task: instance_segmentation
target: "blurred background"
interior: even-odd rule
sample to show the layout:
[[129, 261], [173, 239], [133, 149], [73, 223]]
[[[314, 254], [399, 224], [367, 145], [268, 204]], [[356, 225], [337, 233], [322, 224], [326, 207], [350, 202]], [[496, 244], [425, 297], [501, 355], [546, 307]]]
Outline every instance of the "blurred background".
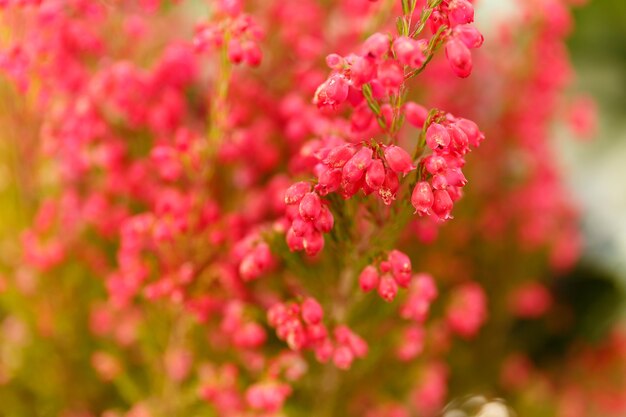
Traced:
[[[572, 103], [572, 112], [583, 120], [589, 137], [582, 137], [572, 130], [571, 126], [555, 126], [555, 145], [558, 149], [566, 180], [580, 207], [586, 240], [581, 268], [595, 273], [616, 283], [619, 288], [626, 287], [626, 2], [622, 0], [571, 1], [582, 6], [574, 10], [575, 27], [567, 43], [576, 74], [572, 94], [588, 95], [589, 100]], [[488, 31], [493, 18], [503, 14], [516, 13], [515, 0], [486, 0], [481, 2], [483, 9], [477, 15], [482, 28]], [[625, 308], [621, 306], [619, 315], [624, 316]]]
[[[626, 185], [624, 181], [626, 174], [626, 2], [619, 0], [597, 0], [576, 11], [576, 29], [569, 42], [572, 59], [578, 73], [577, 78], [578, 89], [591, 95], [597, 102], [597, 134], [592, 142], [561, 141], [564, 150], [563, 161], [569, 173], [568, 178], [571, 188], [579, 198], [584, 213], [584, 227], [587, 238], [587, 257], [589, 261], [601, 264], [626, 284]], [[564, 131], [562, 136], [568, 136]]]

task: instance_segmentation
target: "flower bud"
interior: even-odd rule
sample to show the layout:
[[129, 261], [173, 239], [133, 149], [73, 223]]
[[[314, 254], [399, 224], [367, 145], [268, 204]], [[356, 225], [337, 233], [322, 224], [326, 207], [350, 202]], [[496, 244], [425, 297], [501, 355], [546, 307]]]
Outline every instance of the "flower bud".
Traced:
[[463, 25], [460, 25], [454, 28], [453, 32], [454, 36], [462, 42], [469, 48], [477, 48], [481, 46], [484, 41], [484, 37], [474, 26], [467, 24]]
[[433, 212], [441, 219], [444, 220], [451, 219], [450, 213], [452, 209], [453, 205], [452, 199], [449, 194], [446, 190], [435, 190], [434, 195], [434, 200], [432, 208]]
[[349, 369], [354, 359], [354, 355], [352, 351], [346, 346], [341, 346], [334, 350], [333, 358], [333, 362], [337, 368], [344, 370]]
[[451, 0], [448, 6], [448, 18], [452, 27], [460, 25], [471, 23], [474, 21], [474, 10], [473, 6], [469, 1], [465, 0]]
[[449, 64], [453, 71], [458, 77], [465, 78], [471, 74], [472, 68], [472, 59], [470, 51], [464, 43], [456, 39], [451, 39], [446, 44], [445, 51]]
[[241, 44], [238, 39], [231, 39], [228, 44], [227, 52], [229, 61], [235, 64], [238, 64], [242, 62], [244, 57], [244, 52]]
[[396, 250], [392, 250], [388, 255], [388, 259], [391, 265], [393, 275], [398, 285], [404, 288], [407, 288], [410, 282], [411, 278], [411, 263], [410, 259], [407, 255], [400, 251]]
[[353, 56], [350, 60], [350, 64], [351, 80], [356, 87], [360, 87], [362, 84], [370, 82], [376, 75], [376, 67], [374, 59], [370, 58], [358, 57]]
[[306, 193], [310, 192], [312, 186], [307, 182], [297, 182], [288, 188], [285, 193], [285, 204], [289, 205], [299, 203]]
[[305, 194], [300, 202], [299, 207], [299, 212], [302, 218], [306, 220], [313, 221], [318, 217], [321, 210], [321, 199], [315, 192], [310, 192]]
[[421, 129], [426, 121], [428, 117], [428, 110], [424, 107], [416, 103], [412, 102], [407, 102], [404, 106], [405, 117], [409, 123], [416, 127]]
[[442, 156], [436, 155], [430, 155], [423, 159], [424, 166], [429, 173], [432, 174], [440, 173], [444, 172], [447, 168], [447, 164], [446, 160]]
[[324, 169], [322, 173], [318, 176], [318, 183], [315, 187], [315, 190], [319, 195], [324, 196], [332, 192], [336, 191], [340, 187], [342, 178], [342, 170], [337, 168], [335, 169]]
[[257, 43], [251, 41], [247, 41], [242, 44], [243, 52], [243, 61], [251, 67], [256, 67], [260, 65], [262, 60], [263, 55]]
[[303, 246], [306, 253], [310, 256], [314, 256], [318, 254], [323, 249], [324, 245], [324, 238], [321, 232], [317, 231], [313, 231], [310, 235], [305, 236], [303, 239]]
[[302, 237], [297, 236], [293, 228], [289, 228], [286, 235], [286, 241], [288, 246], [291, 251], [299, 251], [304, 249], [304, 238]]
[[379, 283], [379, 276], [376, 267], [369, 265], [363, 270], [359, 276], [359, 283], [360, 287], [364, 292], [368, 292], [378, 287]]
[[378, 288], [378, 292], [382, 299], [387, 302], [390, 302], [394, 300], [397, 294], [398, 290], [398, 285], [391, 275], [384, 275], [380, 280]]
[[291, 229], [293, 230], [294, 235], [298, 237], [302, 237], [312, 232], [313, 230], [313, 224], [310, 222], [300, 217], [297, 218], [292, 221]]
[[331, 212], [326, 205], [323, 205], [319, 215], [317, 219], [315, 220], [314, 225], [317, 230], [323, 233], [327, 233], [331, 231], [333, 227], [334, 223], [334, 218]]
[[481, 141], [484, 140], [484, 135], [480, 131], [477, 125], [473, 121], [466, 119], [457, 119], [455, 124], [463, 130], [466, 134], [468, 138], [470, 145], [474, 147], [478, 147]]
[[455, 125], [450, 125], [452, 126], [447, 127], [451, 137], [451, 142], [454, 146], [455, 151], [460, 154], [464, 154], [469, 152], [469, 140], [466, 133], [459, 127]]
[[425, 60], [424, 52], [419, 42], [406, 36], [403, 36], [396, 39], [393, 44], [393, 47], [396, 57], [401, 64], [416, 68], [421, 66]]
[[446, 180], [449, 185], [455, 187], [462, 187], [467, 184], [467, 180], [462, 171], [458, 167], [453, 169], [449, 170], [445, 173]]
[[354, 183], [361, 179], [365, 171], [369, 166], [372, 160], [373, 151], [369, 148], [363, 147], [344, 165], [343, 170], [343, 180], [349, 183]]
[[389, 38], [387, 35], [380, 33], [375, 33], [365, 40], [363, 47], [364, 55], [377, 59], [382, 58], [389, 50]]
[[435, 190], [444, 190], [448, 188], [448, 183], [445, 175], [441, 174], [435, 174], [432, 179], [432, 188]]
[[307, 297], [302, 304], [302, 308], [301, 312], [303, 321], [308, 324], [311, 325], [320, 323], [323, 317], [323, 310], [320, 304], [312, 297]]
[[324, 160], [322, 161], [330, 167], [335, 168], [340, 168], [344, 166], [348, 160], [352, 158], [356, 152], [356, 148], [350, 144], [346, 144], [332, 148]]
[[384, 182], [385, 178], [385, 169], [382, 160], [378, 159], [374, 159], [371, 163], [366, 172], [365, 180], [367, 185], [373, 190], [376, 190], [380, 188]]
[[326, 63], [329, 68], [337, 70], [341, 69], [344, 64], [344, 60], [340, 55], [333, 53], [334, 54], [329, 54], [326, 58]]
[[391, 170], [397, 173], [401, 173], [405, 175], [416, 168], [412, 163], [411, 157], [409, 155], [405, 150], [398, 146], [392, 145], [386, 147], [384, 151], [384, 155], [388, 165]]
[[377, 78], [385, 88], [392, 89], [396, 89], [400, 87], [404, 81], [404, 70], [397, 62], [390, 60], [384, 62], [378, 67]]

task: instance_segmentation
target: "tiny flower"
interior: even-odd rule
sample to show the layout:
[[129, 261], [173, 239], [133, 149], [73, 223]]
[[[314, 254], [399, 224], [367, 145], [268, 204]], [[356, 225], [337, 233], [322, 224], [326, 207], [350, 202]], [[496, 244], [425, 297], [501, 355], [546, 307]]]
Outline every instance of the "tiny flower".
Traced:
[[384, 275], [380, 280], [378, 288], [378, 292], [382, 299], [386, 301], [386, 302], [390, 302], [394, 300], [397, 294], [398, 290], [398, 285], [391, 275]]
[[404, 81], [404, 71], [398, 63], [394, 61], [389, 60], [384, 62], [378, 67], [377, 78], [385, 88], [394, 90], [401, 86]]
[[300, 236], [297, 236], [293, 228], [289, 228], [286, 235], [286, 241], [288, 246], [291, 251], [299, 251], [304, 249], [304, 237]]
[[435, 281], [431, 275], [424, 273], [420, 273], [415, 276], [414, 280], [415, 284], [414, 286], [416, 291], [423, 297], [429, 301], [434, 300], [438, 295], [438, 291], [436, 286]]
[[392, 271], [393, 276], [400, 287], [407, 288], [410, 282], [411, 278], [411, 263], [410, 259], [407, 255], [400, 251], [396, 250], [392, 250], [388, 255], [388, 259], [391, 265]]
[[379, 276], [376, 267], [369, 265], [363, 270], [359, 276], [359, 285], [362, 291], [368, 292], [378, 287], [379, 283]]
[[438, 155], [430, 155], [423, 159], [425, 169], [431, 174], [442, 173], [446, 170], [447, 166], [446, 159]]
[[455, 125], [448, 126], [448, 128], [451, 138], [451, 142], [454, 146], [455, 151], [460, 154], [466, 154], [469, 150], [469, 140], [466, 133], [459, 127]]
[[322, 320], [323, 316], [323, 311], [321, 306], [316, 300], [311, 297], [307, 297], [303, 302], [301, 312], [303, 321], [309, 325], [318, 324]]
[[315, 94], [313, 102], [320, 108], [335, 108], [346, 100], [348, 96], [349, 84], [342, 74], [334, 74], [330, 76], [328, 80], [319, 86]]
[[338, 70], [342, 68], [344, 64], [344, 60], [340, 55], [336, 54], [332, 53], [334, 54], [329, 54], [326, 58], [326, 63], [329, 68], [336, 70]]
[[306, 253], [310, 256], [314, 256], [318, 254], [323, 249], [324, 245], [324, 238], [321, 232], [315, 231], [310, 234], [304, 237], [302, 243], [304, 249]]
[[344, 165], [343, 170], [343, 180], [347, 182], [352, 183], [356, 182], [361, 179], [365, 171], [369, 166], [372, 161], [373, 152], [371, 148], [363, 147]]
[[469, 48], [479, 48], [483, 44], [484, 40], [483, 36], [474, 26], [467, 24], [463, 25], [460, 25], [454, 28], [453, 32], [454, 36], [462, 42]]
[[420, 67], [426, 59], [423, 46], [420, 42], [405, 36], [403, 36], [396, 39], [393, 44], [393, 48], [396, 57], [401, 64], [413, 67]]
[[451, 139], [448, 131], [445, 127], [438, 123], [432, 123], [428, 128], [426, 132], [426, 142], [429, 147], [434, 150], [439, 150], [447, 147], [450, 143]]
[[311, 190], [311, 185], [307, 182], [297, 182], [288, 188], [285, 193], [285, 204], [294, 204], [299, 203], [302, 198]]
[[354, 355], [350, 348], [346, 346], [340, 346], [335, 349], [333, 356], [333, 362], [337, 368], [344, 370], [349, 369], [351, 365], [354, 360]]
[[256, 67], [260, 65], [262, 60], [263, 55], [257, 43], [252, 41], [248, 41], [243, 43], [242, 48], [243, 46], [243, 61], [251, 67]]
[[279, 410], [291, 392], [291, 387], [286, 384], [270, 381], [266, 382], [260, 382], [250, 386], [246, 391], [245, 396], [246, 401], [251, 408], [273, 414]]
[[552, 297], [548, 289], [542, 284], [535, 282], [529, 282], [517, 287], [510, 296], [509, 308], [511, 312], [519, 317], [526, 318], [534, 318], [541, 317], [551, 306], [553, 302]]
[[484, 138], [484, 136], [475, 123], [467, 119], [457, 119], [455, 124], [463, 130], [466, 134], [468, 138], [470, 145], [476, 148]]
[[395, 200], [397, 191], [399, 188], [399, 180], [397, 174], [392, 171], [388, 170], [383, 185], [379, 188], [378, 192], [385, 205], [391, 205], [392, 201]]
[[472, 68], [472, 59], [471, 54], [467, 46], [459, 40], [455, 39], [451, 39], [446, 44], [445, 51], [449, 64], [453, 71], [458, 77], [465, 78], [471, 74]]
[[458, 168], [454, 168], [449, 170], [445, 173], [446, 181], [450, 186], [457, 187], [461, 187], [465, 186], [468, 182], [462, 171]]
[[464, 338], [471, 338], [477, 333], [487, 317], [487, 300], [485, 292], [480, 285], [470, 282], [455, 288], [449, 304], [446, 316], [448, 324], [453, 331]]
[[319, 231], [323, 233], [327, 233], [331, 231], [333, 227], [334, 223], [334, 218], [331, 212], [325, 204], [321, 209], [320, 214], [314, 223], [315, 228]]
[[305, 194], [301, 200], [299, 206], [299, 212], [303, 219], [311, 221], [315, 220], [319, 215], [321, 208], [322, 204], [319, 195], [313, 192], [308, 192], [310, 193]]
[[312, 232], [314, 227], [312, 223], [298, 216], [292, 223], [291, 227], [295, 236], [302, 237]]
[[334, 351], [333, 346], [330, 340], [327, 338], [321, 342], [316, 345], [315, 350], [315, 355], [317, 360], [321, 363], [325, 363], [329, 361], [333, 355]]
[[356, 87], [360, 87], [362, 84], [370, 82], [376, 75], [376, 67], [374, 59], [365, 57], [358, 57], [354, 56], [349, 60], [350, 66], [351, 80]]
[[411, 203], [415, 209], [415, 213], [418, 213], [422, 215], [429, 215], [434, 202], [434, 197], [432, 189], [429, 183], [425, 181], [417, 183], [412, 193], [411, 199]]
[[435, 174], [432, 179], [432, 188], [435, 190], [444, 190], [448, 188], [448, 183], [445, 175], [441, 174]]
[[437, 215], [440, 219], [444, 220], [451, 219], [450, 213], [453, 207], [453, 203], [447, 190], [435, 190], [433, 194], [434, 194], [434, 200], [433, 204], [432, 209], [435, 215]]
[[349, 144], [338, 146], [333, 148], [324, 159], [323, 162], [330, 167], [335, 168], [342, 168], [346, 163], [349, 160], [353, 157], [357, 150], [354, 146]]
[[228, 44], [227, 52], [229, 61], [235, 64], [238, 64], [242, 62], [244, 57], [244, 52], [240, 42], [238, 39], [231, 39]]
[[315, 187], [315, 191], [319, 194], [323, 196], [335, 191], [338, 190], [341, 184], [342, 176], [342, 170], [337, 168], [333, 169], [326, 169], [319, 175], [318, 179], [318, 183]]
[[416, 103], [412, 102], [407, 102], [404, 106], [404, 110], [405, 116], [408, 122], [414, 126], [421, 129], [426, 121], [428, 117], [428, 110], [424, 107]]
[[364, 55], [377, 59], [381, 58], [389, 51], [389, 47], [390, 41], [388, 36], [384, 34], [380, 33], [375, 33], [365, 40], [363, 47]]
[[451, 0], [448, 6], [449, 11], [448, 13], [448, 17], [452, 26], [454, 26], [471, 23], [474, 21], [474, 9], [472, 4], [467, 0]]
[[373, 190], [378, 190], [383, 184], [385, 180], [385, 169], [382, 160], [378, 159], [374, 159], [371, 163], [366, 172], [365, 179], [367, 185]]
[[412, 163], [411, 157], [409, 155], [405, 150], [398, 146], [392, 145], [386, 147], [384, 151], [384, 155], [388, 165], [391, 170], [397, 173], [401, 173], [405, 175], [410, 172], [416, 168]]

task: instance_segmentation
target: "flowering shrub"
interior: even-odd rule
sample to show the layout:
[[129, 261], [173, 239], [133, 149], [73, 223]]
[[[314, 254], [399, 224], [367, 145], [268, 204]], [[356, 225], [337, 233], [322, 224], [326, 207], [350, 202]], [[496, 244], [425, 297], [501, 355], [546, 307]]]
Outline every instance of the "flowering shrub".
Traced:
[[487, 43], [474, 24], [474, 5], [469, 0], [368, 0], [315, 1], [3, 0], [0, 5], [3, 28], [0, 68], [13, 87], [4, 86], [2, 125], [18, 158], [24, 211], [31, 220], [21, 236], [21, 255], [6, 260], [6, 278], [2, 279], [0, 401], [11, 416], [42, 415], [122, 417], [315, 415], [436, 416], [451, 398], [477, 391], [504, 398], [523, 415], [616, 415], [626, 410], [621, 371], [614, 379], [583, 381], [575, 377], [581, 366], [624, 370], [624, 337], [615, 332], [602, 348], [572, 348], [555, 369], [533, 362], [529, 352], [507, 342], [507, 336], [518, 319], [539, 319], [559, 311], [547, 278], [575, 266], [581, 247], [576, 210], [561, 182], [556, 153], [548, 141], [554, 121], [566, 117], [564, 96], [572, 74], [563, 43], [571, 24], [566, 0], [520, 1], [517, 15], [493, 29]]

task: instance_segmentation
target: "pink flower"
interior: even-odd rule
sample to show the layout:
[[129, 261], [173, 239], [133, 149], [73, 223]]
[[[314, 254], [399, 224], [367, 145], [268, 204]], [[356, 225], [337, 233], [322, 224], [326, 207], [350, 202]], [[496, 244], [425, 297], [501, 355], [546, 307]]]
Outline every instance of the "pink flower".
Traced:
[[425, 181], [422, 181], [417, 183], [413, 190], [411, 198], [411, 203], [415, 209], [415, 213], [419, 213], [421, 215], [430, 215], [431, 211], [434, 201], [434, 197], [433, 192], [429, 183]]
[[319, 86], [319, 87], [315, 93], [314, 102], [320, 108], [328, 108], [333, 109], [340, 105], [347, 99], [349, 86], [348, 83], [342, 75], [338, 74], [333, 74], [326, 82]]
[[310, 324], [318, 324], [322, 320], [323, 316], [323, 311], [321, 306], [316, 300], [311, 297], [306, 298], [302, 304], [302, 317], [305, 323]]
[[403, 36], [397, 38], [393, 43], [393, 49], [398, 60], [401, 64], [413, 67], [420, 67], [426, 59], [424, 52], [425, 46], [422, 42]]
[[407, 121], [416, 127], [421, 129], [426, 121], [428, 116], [428, 110], [424, 107], [416, 103], [408, 101], [404, 106], [404, 110]]
[[385, 169], [382, 160], [378, 159], [373, 159], [366, 172], [365, 179], [367, 186], [374, 190], [378, 190], [383, 184], [385, 180]]
[[322, 204], [319, 195], [313, 192], [311, 192], [304, 195], [301, 200], [299, 206], [299, 212], [301, 217], [306, 220], [311, 221], [315, 220], [319, 215], [322, 208]]
[[378, 292], [381, 298], [387, 302], [390, 302], [394, 300], [397, 294], [398, 290], [398, 285], [392, 276], [388, 274], [386, 274], [381, 277], [378, 288]]
[[446, 56], [453, 71], [456, 75], [462, 78], [466, 78], [471, 74], [472, 68], [472, 59], [471, 54], [467, 46], [459, 40], [451, 39], [446, 43], [445, 50]]
[[379, 283], [379, 277], [377, 269], [373, 265], [369, 265], [359, 274], [359, 283], [360, 287], [364, 292], [368, 292], [378, 287]]
[[432, 123], [428, 128], [426, 132], [426, 142], [429, 147], [434, 150], [440, 150], [449, 146], [451, 140], [450, 135], [447, 129], [443, 125], [436, 123]]
[[412, 270], [411, 269], [411, 262], [409, 257], [405, 254], [397, 250], [392, 250], [388, 255], [388, 260], [391, 265], [391, 271], [395, 280], [400, 287], [407, 288], [410, 282]]
[[392, 145], [386, 147], [384, 151], [385, 158], [390, 169], [396, 173], [401, 173], [405, 175], [410, 172], [416, 168], [412, 163], [411, 157], [409, 155], [405, 150], [398, 146]]

